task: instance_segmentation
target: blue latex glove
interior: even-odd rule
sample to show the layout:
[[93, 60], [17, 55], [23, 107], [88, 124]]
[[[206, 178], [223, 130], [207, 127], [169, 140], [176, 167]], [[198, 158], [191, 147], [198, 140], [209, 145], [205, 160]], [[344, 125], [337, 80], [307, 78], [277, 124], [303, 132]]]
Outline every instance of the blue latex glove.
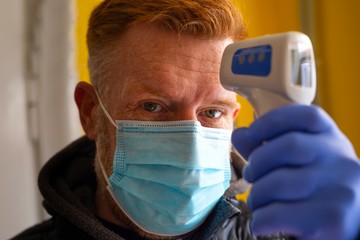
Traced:
[[243, 171], [244, 178], [254, 185], [248, 199], [248, 204], [253, 213], [251, 224], [252, 232], [258, 236], [267, 235], [278, 232], [284, 232], [299, 239], [352, 240], [359, 236], [360, 230], [360, 164], [351, 143], [340, 131], [331, 118], [319, 107], [294, 105], [280, 108], [272, 111], [258, 119], [248, 128], [242, 128], [235, 130], [232, 136], [233, 145], [248, 162]]

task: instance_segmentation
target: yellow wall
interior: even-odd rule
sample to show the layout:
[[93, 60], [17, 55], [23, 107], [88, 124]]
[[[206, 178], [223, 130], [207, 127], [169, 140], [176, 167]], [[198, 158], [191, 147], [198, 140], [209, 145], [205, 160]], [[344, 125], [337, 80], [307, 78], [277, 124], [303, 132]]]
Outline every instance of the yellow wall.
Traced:
[[86, 46], [86, 35], [88, 20], [91, 12], [97, 4], [98, 5], [102, 0], [76, 0], [76, 22], [75, 26], [76, 46], [76, 61], [78, 70], [78, 74], [79, 80], [84, 81], [89, 81], [89, 74], [87, 66], [87, 62], [88, 54]]
[[318, 45], [321, 59], [322, 77], [319, 81], [321, 85], [321, 99], [320, 104], [328, 111], [338, 124], [343, 131], [350, 139], [353, 143], [358, 153], [360, 153], [360, 96], [359, 92], [360, 88], [360, 78], [359, 74], [360, 66], [360, 1], [356, 0], [346, 0], [344, 1], [332, 0], [315, 1], [318, 39]]
[[253, 37], [260, 36], [266, 34], [276, 33], [288, 31], [293, 30], [300, 30], [300, 23], [299, 0], [233, 0], [240, 8], [243, 14], [244, 19], [247, 26], [248, 27], [249, 37]]

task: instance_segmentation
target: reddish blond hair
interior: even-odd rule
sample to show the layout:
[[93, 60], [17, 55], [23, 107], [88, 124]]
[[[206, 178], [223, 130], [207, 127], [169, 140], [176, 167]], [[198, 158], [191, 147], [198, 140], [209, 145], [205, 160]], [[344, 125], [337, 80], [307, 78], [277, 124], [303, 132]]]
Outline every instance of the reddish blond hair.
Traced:
[[148, 23], [153, 24], [163, 29], [180, 34], [187, 34], [212, 39], [220, 39], [231, 38], [236, 41], [246, 38], [246, 29], [243, 23], [242, 17], [236, 6], [234, 6], [231, 0], [105, 0], [99, 6], [95, 8], [90, 17], [87, 38], [87, 42], [89, 53], [89, 67], [92, 83], [98, 88], [102, 88], [100, 83], [101, 77], [105, 76], [105, 71], [103, 67], [112, 51], [114, 43], [128, 28], [137, 23]]

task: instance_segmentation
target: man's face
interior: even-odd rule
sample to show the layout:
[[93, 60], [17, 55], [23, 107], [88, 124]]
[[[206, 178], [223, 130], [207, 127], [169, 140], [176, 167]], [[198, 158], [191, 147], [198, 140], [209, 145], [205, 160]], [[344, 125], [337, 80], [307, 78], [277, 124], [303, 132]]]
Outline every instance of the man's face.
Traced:
[[[233, 41], [229, 39], [221, 40], [206, 40], [184, 35], [179, 36], [147, 25], [138, 25], [131, 28], [119, 39], [113, 56], [108, 59], [107, 72], [107, 83], [109, 87], [107, 92], [103, 92], [100, 96], [112, 118], [116, 120], [176, 121], [181, 120], [196, 120], [206, 127], [232, 129], [234, 119], [239, 109], [235, 93], [225, 90], [220, 83], [219, 76], [220, 62], [224, 48]], [[108, 175], [112, 173], [112, 161], [115, 149], [115, 141], [116, 130], [101, 110], [94, 114], [91, 106], [98, 106], [90, 103], [96, 101], [87, 100], [91, 94], [87, 94], [89, 87], [77, 87], [76, 97], [85, 131], [90, 138], [96, 139], [98, 148], [97, 157], [102, 160]], [[103, 187], [106, 183], [97, 164], [97, 174], [99, 178], [99, 183], [97, 204], [98, 212], [108, 213], [99, 215], [118, 223], [136, 228], [121, 212]]]
[[220, 85], [219, 76], [220, 60], [224, 49], [232, 40], [203, 40], [184, 35], [180, 37], [153, 27], [139, 25], [130, 29], [120, 40], [118, 51], [108, 67], [108, 74], [110, 85], [110, 90], [105, 100], [109, 112], [113, 119], [128, 120], [170, 121], [181, 120], [198, 120], [204, 127], [223, 128], [232, 129], [234, 118], [238, 110], [235, 94], [226, 90]]
[[[220, 63], [223, 51], [228, 44], [232, 43], [231, 39], [215, 40], [205, 40], [186, 35], [176, 35], [148, 25], [138, 25], [129, 29], [117, 43], [117, 48], [107, 67], [107, 84], [110, 84], [109, 91], [101, 97], [109, 113], [114, 120], [176, 121], [181, 120], [197, 120], [205, 127], [232, 129], [234, 120], [239, 109], [239, 105], [236, 100], [236, 94], [226, 90], [221, 86], [219, 78]], [[97, 133], [100, 138], [100, 145], [106, 156], [101, 157], [105, 162], [107, 172], [111, 174], [113, 156], [115, 149], [115, 128], [101, 111], [102, 119]]]

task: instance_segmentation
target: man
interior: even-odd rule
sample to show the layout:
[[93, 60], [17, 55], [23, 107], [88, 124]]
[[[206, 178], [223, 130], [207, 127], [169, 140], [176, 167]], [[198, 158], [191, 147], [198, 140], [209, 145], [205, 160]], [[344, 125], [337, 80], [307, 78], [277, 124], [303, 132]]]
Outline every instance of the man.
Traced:
[[326, 114], [316, 106], [290, 106], [275, 110], [254, 122], [251, 127], [235, 130], [232, 135], [233, 146], [249, 161], [243, 171], [245, 179], [254, 184], [248, 201], [252, 217], [244, 204], [222, 197], [229, 184], [230, 175], [229, 156], [230, 136], [233, 123], [239, 109], [235, 94], [224, 89], [219, 82], [219, 65], [223, 50], [228, 44], [245, 38], [245, 29], [240, 15], [229, 0], [106, 0], [93, 11], [89, 24], [88, 38], [89, 64], [92, 85], [82, 82], [77, 85], [75, 95], [82, 125], [87, 136], [73, 143], [53, 157], [42, 170], [39, 177], [39, 185], [44, 198], [44, 205], [53, 218], [22, 233], [13, 239], [256, 239], [252, 234], [270, 239], [284, 239], [282, 233], [301, 239], [340, 239], [353, 240], [360, 235], [360, 166], [352, 146]]

